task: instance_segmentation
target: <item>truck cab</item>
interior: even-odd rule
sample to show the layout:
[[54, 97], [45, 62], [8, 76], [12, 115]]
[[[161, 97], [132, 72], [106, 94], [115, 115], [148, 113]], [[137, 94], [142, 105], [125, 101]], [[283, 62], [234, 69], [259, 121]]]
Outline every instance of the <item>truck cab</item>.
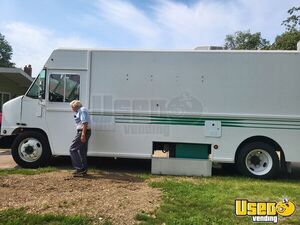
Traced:
[[[75, 99], [79, 99], [80, 81], [79, 75], [58, 73], [47, 76], [47, 70], [45, 67], [36, 78], [24, 96], [20, 96], [7, 102], [3, 106], [3, 114], [1, 132], [2, 135], [10, 139], [10, 144], [12, 147], [12, 154], [15, 161], [24, 168], [35, 168], [48, 164], [50, 157], [56, 153], [52, 151], [49, 136], [51, 133], [49, 126], [55, 127], [57, 133], [61, 134], [64, 129], [68, 133], [72, 133], [72, 127], [73, 121], [70, 121], [70, 127], [60, 127], [58, 120], [47, 121], [47, 113], [50, 118], [51, 116], [51, 110], [55, 106], [71, 115], [65, 117], [72, 118], [71, 111], [68, 103]], [[48, 109], [50, 112], [46, 113]]]

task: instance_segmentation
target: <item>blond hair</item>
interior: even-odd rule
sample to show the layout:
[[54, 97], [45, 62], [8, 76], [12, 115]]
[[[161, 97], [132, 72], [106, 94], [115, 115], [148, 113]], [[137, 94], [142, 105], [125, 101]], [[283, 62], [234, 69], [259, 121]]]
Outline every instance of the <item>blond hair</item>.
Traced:
[[74, 101], [70, 102], [70, 106], [75, 108], [79, 108], [82, 107], [82, 103], [78, 100], [72, 100]]

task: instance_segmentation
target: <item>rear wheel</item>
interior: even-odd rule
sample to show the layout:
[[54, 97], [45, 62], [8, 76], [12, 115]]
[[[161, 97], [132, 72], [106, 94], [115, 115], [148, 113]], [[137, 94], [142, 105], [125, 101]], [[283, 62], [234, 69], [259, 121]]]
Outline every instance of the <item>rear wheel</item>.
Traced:
[[271, 178], [276, 176], [279, 170], [279, 159], [274, 147], [266, 143], [260, 142], [255, 142], [244, 145], [238, 153], [236, 163], [238, 171], [243, 175], [258, 178]]
[[40, 133], [31, 131], [27, 131], [18, 135], [15, 139], [12, 145], [12, 155], [16, 163], [20, 166], [26, 168], [36, 168], [41, 167], [47, 165], [51, 157], [51, 152], [50, 147], [48, 141], [46, 137]]

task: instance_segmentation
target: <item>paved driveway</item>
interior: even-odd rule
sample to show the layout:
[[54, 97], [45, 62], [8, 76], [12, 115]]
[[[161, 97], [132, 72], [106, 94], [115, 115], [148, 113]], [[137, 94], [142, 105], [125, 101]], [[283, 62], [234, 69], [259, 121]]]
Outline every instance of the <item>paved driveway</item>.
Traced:
[[0, 149], [0, 168], [3, 169], [12, 168], [16, 168], [17, 166], [17, 165], [14, 161], [11, 155], [10, 154], [10, 149]]

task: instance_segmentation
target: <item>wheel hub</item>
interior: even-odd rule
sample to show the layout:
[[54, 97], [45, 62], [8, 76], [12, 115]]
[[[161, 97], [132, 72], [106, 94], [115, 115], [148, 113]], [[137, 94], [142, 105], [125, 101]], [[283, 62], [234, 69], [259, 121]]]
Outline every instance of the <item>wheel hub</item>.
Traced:
[[249, 172], [250, 171], [252, 174], [257, 175], [263, 175], [268, 173], [271, 169], [273, 165], [273, 161], [269, 153], [266, 151], [262, 149], [252, 149], [247, 155], [245, 161], [246, 166]]
[[31, 146], [26, 146], [24, 152], [25, 150], [25, 153], [30, 155], [31, 154], [34, 152], [34, 148]]
[[260, 164], [261, 162], [260, 158], [257, 156], [253, 156], [250, 158], [250, 162], [254, 165], [256, 166]]
[[18, 151], [21, 159], [27, 162], [34, 162], [36, 161], [41, 157], [43, 149], [42, 148], [40, 141], [34, 138], [27, 138], [20, 142]]

